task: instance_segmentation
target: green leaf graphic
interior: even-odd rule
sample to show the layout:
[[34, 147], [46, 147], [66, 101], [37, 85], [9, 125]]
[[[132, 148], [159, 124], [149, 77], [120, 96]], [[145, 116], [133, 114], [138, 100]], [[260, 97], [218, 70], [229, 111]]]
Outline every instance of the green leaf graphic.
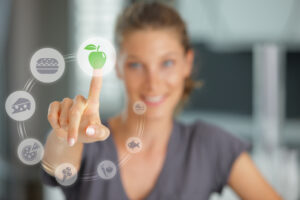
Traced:
[[90, 44], [86, 46], [85, 49], [88, 50], [96, 50], [97, 47], [93, 44]]

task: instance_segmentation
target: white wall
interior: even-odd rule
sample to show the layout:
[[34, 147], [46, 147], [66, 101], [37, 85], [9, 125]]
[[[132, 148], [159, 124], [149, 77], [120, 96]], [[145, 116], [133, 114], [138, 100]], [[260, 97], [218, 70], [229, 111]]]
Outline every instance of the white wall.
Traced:
[[286, 44], [290, 46], [300, 46], [300, 21], [298, 20], [300, 17], [300, 1], [296, 0], [208, 0], [178, 0], [177, 3], [179, 10], [187, 22], [192, 38], [198, 41], [207, 40], [212, 44], [219, 46], [225, 45], [236, 46], [247, 46], [250, 44], [260, 42], [278, 42]]

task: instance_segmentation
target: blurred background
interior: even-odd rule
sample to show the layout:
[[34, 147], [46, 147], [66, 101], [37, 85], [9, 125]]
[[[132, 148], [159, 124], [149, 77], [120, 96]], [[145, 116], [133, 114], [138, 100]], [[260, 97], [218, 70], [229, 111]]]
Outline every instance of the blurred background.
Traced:
[[[194, 78], [204, 82], [204, 86], [199, 90], [195, 90], [182, 113], [178, 116], [180, 120], [189, 123], [197, 119], [201, 119], [218, 125], [244, 140], [252, 144], [251, 156], [263, 174], [286, 200], [299, 200], [300, 174], [299, 152], [300, 145], [300, 0], [165, 0], [165, 2], [173, 6], [180, 12], [187, 24], [192, 43], [196, 53]], [[37, 138], [44, 143], [50, 128], [46, 115], [49, 103], [55, 100], [62, 100], [65, 96], [73, 97], [77, 94], [87, 95], [90, 78], [84, 75], [76, 64], [75, 57], [78, 46], [88, 38], [98, 35], [113, 41], [113, 35], [115, 20], [119, 12], [127, 5], [136, 1], [130, 0], [53, 0], [49, 1], [31, 0], [0, 0], [0, 7], [0, 115], [0, 128], [1, 132], [0, 147], [0, 199], [11, 200], [64, 199], [60, 190], [42, 185], [38, 171], [41, 166], [26, 166], [19, 161], [16, 151], [21, 140], [18, 133]], [[42, 47], [51, 47], [60, 51], [66, 57], [66, 68], [63, 78], [52, 84], [42, 84], [33, 80], [29, 67], [29, 62], [34, 52]], [[4, 106], [7, 96], [14, 91], [23, 89], [26, 83], [30, 85], [30, 92], [36, 100], [37, 108], [34, 116], [25, 122], [17, 123], [7, 116]], [[113, 72], [105, 77], [101, 97], [102, 108], [101, 113], [102, 118], [107, 118], [116, 114], [123, 108], [125, 95], [122, 83]], [[232, 200], [239, 199], [229, 187], [220, 195], [212, 195], [211, 200]]]

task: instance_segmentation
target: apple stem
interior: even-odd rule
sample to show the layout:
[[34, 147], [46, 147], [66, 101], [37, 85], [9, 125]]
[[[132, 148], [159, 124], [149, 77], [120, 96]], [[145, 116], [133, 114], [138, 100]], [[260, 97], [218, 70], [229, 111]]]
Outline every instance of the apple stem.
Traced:
[[97, 52], [99, 52], [100, 45], [98, 45], [97, 48]]

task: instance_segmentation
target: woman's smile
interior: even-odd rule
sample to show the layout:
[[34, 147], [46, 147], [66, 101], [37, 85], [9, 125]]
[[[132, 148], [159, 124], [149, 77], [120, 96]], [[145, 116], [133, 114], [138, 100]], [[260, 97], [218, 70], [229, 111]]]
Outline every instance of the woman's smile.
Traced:
[[144, 102], [147, 106], [158, 106], [162, 104], [165, 100], [167, 97], [167, 95], [142, 95], [141, 97]]

